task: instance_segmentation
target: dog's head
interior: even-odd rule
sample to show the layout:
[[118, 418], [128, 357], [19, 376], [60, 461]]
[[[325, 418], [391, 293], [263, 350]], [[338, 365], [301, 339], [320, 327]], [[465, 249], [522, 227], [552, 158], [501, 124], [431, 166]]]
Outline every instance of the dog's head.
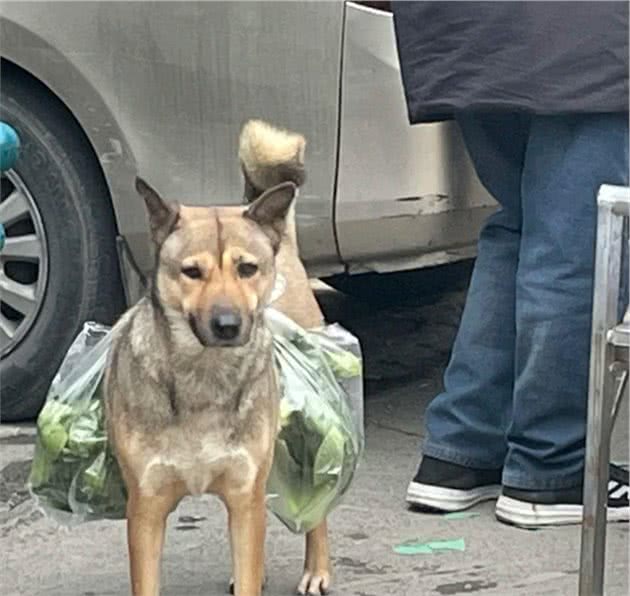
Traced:
[[286, 219], [297, 188], [291, 181], [278, 185], [265, 192], [248, 207], [225, 207], [221, 208], [189, 207], [164, 201], [146, 182], [138, 177], [135, 188], [144, 199], [148, 212], [152, 238], [156, 248], [157, 260], [153, 286], [155, 300], [173, 316], [180, 317], [203, 346], [241, 346], [248, 342], [252, 331], [270, 298], [275, 280], [275, 259], [286, 225]]

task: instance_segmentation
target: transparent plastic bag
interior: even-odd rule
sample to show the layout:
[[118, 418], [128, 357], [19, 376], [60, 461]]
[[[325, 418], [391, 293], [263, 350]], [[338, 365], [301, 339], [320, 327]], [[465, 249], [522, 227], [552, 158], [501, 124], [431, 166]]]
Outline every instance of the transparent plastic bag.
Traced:
[[[347, 490], [357, 468], [363, 448], [363, 401], [360, 350], [356, 339], [337, 325], [314, 331], [306, 331], [276, 310], [267, 309], [267, 321], [274, 337], [274, 352], [282, 388], [282, 397], [280, 405], [280, 427], [275, 446], [274, 461], [267, 486], [268, 508], [294, 533], [306, 532], [316, 527], [338, 503]], [[342, 347], [343, 343], [353, 346], [358, 355]]]
[[[348, 488], [355, 472], [363, 449], [363, 398], [360, 348], [357, 340], [340, 326], [334, 325], [308, 332], [277, 311], [268, 308], [267, 319], [274, 337], [274, 351], [282, 389], [280, 427], [267, 492], [269, 509], [293, 532], [305, 532], [317, 526], [339, 501]], [[93, 323], [86, 323], [72, 345], [51, 385], [45, 404], [38, 418], [38, 432], [34, 459], [29, 480], [30, 489], [45, 509], [61, 522], [72, 523], [102, 518], [117, 519], [125, 517], [126, 492], [117, 462], [108, 444], [101, 385], [111, 341], [109, 328]]]
[[117, 519], [125, 516], [126, 492], [119, 468], [108, 444], [101, 386], [111, 341], [109, 328], [88, 321], [74, 341], [52, 383], [43, 408], [38, 417], [35, 453], [29, 479], [30, 489], [41, 505], [61, 521], [79, 521], [104, 518]]
[[326, 326], [320, 329], [310, 330], [309, 335], [319, 342], [323, 354], [331, 368], [336, 380], [345, 392], [349, 401], [350, 409], [358, 436], [362, 453], [364, 445], [364, 404], [362, 358], [361, 348], [358, 338], [352, 334], [340, 325], [335, 323]]

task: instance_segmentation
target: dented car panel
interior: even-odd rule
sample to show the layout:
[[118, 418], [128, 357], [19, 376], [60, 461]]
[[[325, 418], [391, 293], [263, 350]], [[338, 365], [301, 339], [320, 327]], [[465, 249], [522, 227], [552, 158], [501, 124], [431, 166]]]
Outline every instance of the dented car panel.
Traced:
[[350, 3], [347, 8], [344, 44], [341, 107], [341, 125], [336, 213], [336, 223], [341, 257], [353, 272], [381, 272], [439, 264], [473, 255], [481, 222], [497, 207], [495, 201], [480, 184], [466, 151], [458, 128], [453, 121], [409, 127], [396, 49], [393, 19], [390, 14]]

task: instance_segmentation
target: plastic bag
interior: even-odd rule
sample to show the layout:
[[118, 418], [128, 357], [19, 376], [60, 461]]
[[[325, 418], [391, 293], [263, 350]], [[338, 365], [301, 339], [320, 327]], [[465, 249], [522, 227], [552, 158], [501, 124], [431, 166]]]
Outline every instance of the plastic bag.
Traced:
[[[359, 341], [337, 324], [314, 331], [305, 331], [279, 312], [268, 308], [267, 319], [274, 336], [274, 351], [282, 387], [281, 422], [268, 489], [268, 506], [280, 520], [294, 532], [308, 531], [320, 523], [345, 493], [356, 470], [363, 448], [363, 396]], [[71, 347], [51, 385], [45, 404], [38, 418], [38, 437], [29, 482], [31, 490], [43, 507], [61, 521], [69, 523], [105, 518], [116, 519], [125, 517], [126, 492], [119, 468], [107, 440], [101, 383], [111, 342], [109, 328], [87, 322]]]
[[[267, 309], [267, 322], [274, 337], [274, 352], [282, 388], [282, 398], [280, 404], [280, 427], [275, 446], [274, 460], [267, 485], [268, 507], [290, 530], [297, 533], [311, 530], [319, 524], [334, 507], [347, 490], [356, 470], [363, 448], [363, 402], [360, 353], [357, 340], [339, 326], [328, 327], [314, 332], [304, 330], [278, 311]], [[358, 356], [340, 346], [344, 343], [358, 351]]]
[[[29, 479], [30, 488], [41, 504], [61, 521], [76, 521], [106, 518], [115, 519], [125, 517], [126, 492], [119, 468], [108, 443], [105, 421], [101, 384], [111, 342], [111, 335], [107, 327], [88, 321], [74, 341], [52, 383], [44, 406], [38, 417], [35, 453]], [[73, 513], [72, 517], [63, 516], [63, 512]]]

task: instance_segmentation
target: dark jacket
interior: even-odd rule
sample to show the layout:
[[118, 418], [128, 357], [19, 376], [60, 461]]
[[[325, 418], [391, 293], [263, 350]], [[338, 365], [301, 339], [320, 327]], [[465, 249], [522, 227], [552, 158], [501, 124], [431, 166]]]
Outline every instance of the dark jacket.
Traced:
[[392, 2], [402, 74], [411, 123], [447, 119], [460, 111], [523, 111], [542, 115], [628, 111], [628, 2], [408, 2]]

